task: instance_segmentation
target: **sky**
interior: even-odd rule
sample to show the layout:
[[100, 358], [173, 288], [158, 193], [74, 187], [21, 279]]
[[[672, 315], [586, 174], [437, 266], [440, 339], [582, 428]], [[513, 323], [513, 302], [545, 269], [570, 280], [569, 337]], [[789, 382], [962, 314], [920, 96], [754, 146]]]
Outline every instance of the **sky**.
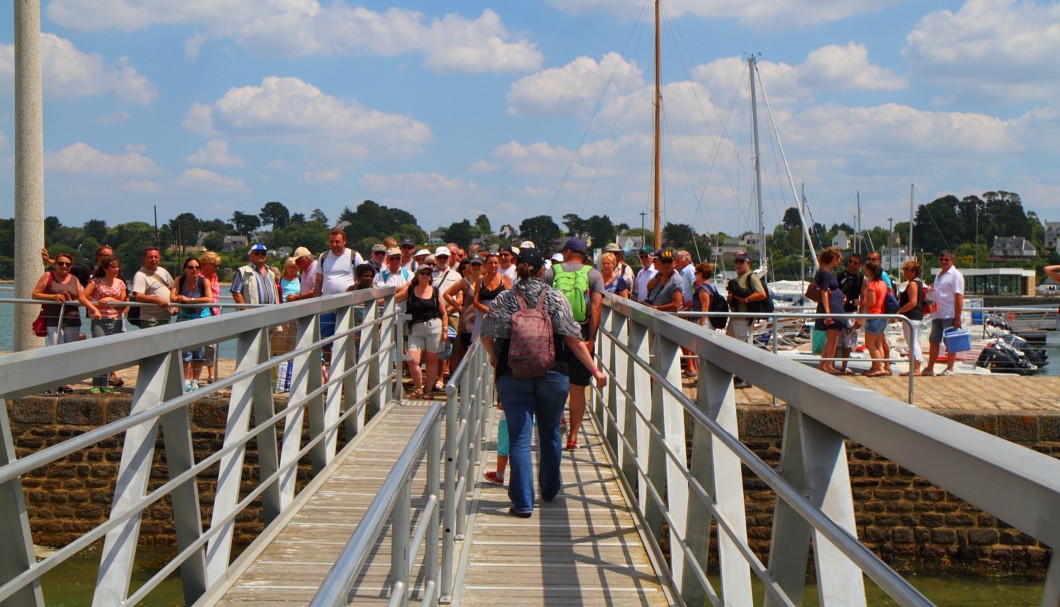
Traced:
[[[293, 214], [322, 209], [330, 220], [367, 199], [412, 213], [425, 231], [486, 213], [494, 229], [538, 215], [604, 215], [633, 227], [652, 226], [654, 29], [653, 0], [406, 1], [397, 3], [312, 0], [42, 0], [42, 61], [44, 100], [45, 212], [74, 227], [96, 218], [113, 225], [129, 221], [164, 222], [180, 213], [229, 220], [234, 212], [257, 213], [267, 201], [281, 201]], [[950, 193], [959, 197], [1000, 190], [1016, 193], [1043, 220], [1060, 220], [1060, 3], [1055, 1], [805, 0], [662, 0], [662, 222], [689, 223], [698, 232], [757, 230], [747, 58], [755, 57], [764, 223], [770, 231], [803, 190], [813, 221], [827, 225], [854, 221], [859, 197], [864, 227], [908, 221], [910, 207]], [[13, 12], [9, 4], [0, 28], [0, 218], [14, 215]]]

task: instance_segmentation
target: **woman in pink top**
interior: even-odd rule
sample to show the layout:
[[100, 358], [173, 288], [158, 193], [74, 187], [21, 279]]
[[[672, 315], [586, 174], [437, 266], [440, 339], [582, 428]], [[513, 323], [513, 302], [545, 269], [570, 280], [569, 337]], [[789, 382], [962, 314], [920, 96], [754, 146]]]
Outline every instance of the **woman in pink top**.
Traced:
[[[217, 273], [221, 260], [218, 254], [208, 250], [200, 256], [200, 274], [205, 278], [209, 279], [211, 288], [212, 303], [218, 303], [221, 287]], [[217, 348], [217, 344], [207, 344], [204, 349], [204, 362], [207, 373], [205, 383], [213, 383], [215, 379], [215, 372]], [[220, 307], [210, 307], [212, 316], [220, 315], [221, 311]]]
[[[120, 270], [120, 263], [114, 255], [108, 255], [103, 258], [93, 274], [92, 278], [80, 294], [79, 301], [86, 309], [91, 320], [91, 331], [93, 339], [123, 332], [123, 317], [128, 308], [109, 306], [110, 303], [124, 302], [127, 297], [126, 283], [118, 277]], [[93, 377], [89, 393], [94, 394], [109, 394], [108, 374], [104, 373]]]

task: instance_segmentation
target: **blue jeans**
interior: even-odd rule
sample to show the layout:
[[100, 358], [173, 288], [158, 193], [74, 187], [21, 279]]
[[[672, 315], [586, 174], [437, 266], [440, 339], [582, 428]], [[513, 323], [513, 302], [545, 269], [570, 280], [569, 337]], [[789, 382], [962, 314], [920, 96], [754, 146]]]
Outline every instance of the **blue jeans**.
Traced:
[[522, 513], [532, 512], [535, 498], [531, 453], [531, 442], [535, 415], [539, 434], [540, 454], [538, 475], [542, 499], [548, 501], [554, 499], [561, 487], [560, 467], [562, 454], [562, 443], [560, 424], [569, 388], [569, 377], [554, 371], [549, 371], [544, 377], [529, 379], [505, 375], [497, 379], [498, 398], [503, 404], [508, 427], [510, 477], [508, 494], [516, 511]]
[[[120, 317], [112, 319], [93, 319], [91, 322], [91, 333], [93, 338], [97, 338], [121, 333], [123, 328], [123, 319]], [[93, 387], [99, 387], [101, 388], [109, 386], [109, 373], [104, 373], [93, 377], [92, 382]]]

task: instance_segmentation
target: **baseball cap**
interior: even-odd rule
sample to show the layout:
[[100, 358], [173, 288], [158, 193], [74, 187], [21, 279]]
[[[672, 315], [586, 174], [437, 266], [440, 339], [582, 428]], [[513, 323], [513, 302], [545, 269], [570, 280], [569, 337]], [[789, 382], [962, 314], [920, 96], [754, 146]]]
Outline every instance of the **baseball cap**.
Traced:
[[503, 252], [507, 252], [512, 253], [513, 249], [511, 245], [507, 244], [501, 244], [497, 249], [497, 253]]
[[744, 252], [742, 251], [738, 251], [735, 256], [734, 261], [748, 261], [749, 259], [748, 255]]
[[448, 247], [441, 246], [436, 249], [434, 253], [435, 257], [442, 256], [451, 256], [451, 252]]
[[569, 250], [573, 252], [578, 253], [584, 256], [588, 256], [588, 251], [587, 247], [583, 241], [577, 238], [570, 238], [563, 247], [563, 251]]
[[413, 257], [425, 256], [430, 255], [430, 252], [426, 249], [422, 249], [413, 254]]
[[518, 258], [518, 264], [527, 264], [535, 268], [541, 268], [544, 264], [544, 259], [540, 251], [535, 248], [527, 247], [521, 249]]
[[653, 256], [660, 259], [665, 261], [674, 259], [674, 253], [672, 249], [660, 249], [655, 252]]
[[556, 263], [563, 263], [563, 256], [561, 253], [557, 253], [552, 256], [551, 260]]
[[639, 254], [642, 255], [646, 255], [650, 257], [654, 257], [656, 255], [655, 254], [654, 250], [649, 247], [645, 246], [640, 249]]
[[526, 240], [519, 244], [520, 249], [527, 248], [536, 248], [535, 244], [532, 241]]
[[303, 257], [312, 257], [312, 254], [309, 249], [303, 246], [296, 248], [292, 256], [293, 259], [297, 260]]
[[403, 239], [400, 244], [401, 248], [415, 248], [415, 244], [413, 240], [409, 239]]
[[258, 252], [256, 251], [266, 252], [267, 248], [262, 244], [258, 243], [254, 245], [250, 248], [251, 253], [252, 252]]
[[388, 248], [384, 245], [380, 243], [381, 244], [376, 244], [372, 246], [371, 251], [373, 253], [377, 252], [381, 252], [386, 253], [387, 249]]
[[475, 256], [468, 259], [468, 263], [471, 265], [482, 265], [484, 261], [482, 257], [478, 256]]
[[400, 249], [395, 247], [390, 247], [386, 252], [388, 257], [390, 256], [401, 255], [401, 253]]
[[614, 253], [619, 252], [623, 252], [623, 249], [616, 243], [609, 243], [604, 247], [603, 252], [610, 252]]

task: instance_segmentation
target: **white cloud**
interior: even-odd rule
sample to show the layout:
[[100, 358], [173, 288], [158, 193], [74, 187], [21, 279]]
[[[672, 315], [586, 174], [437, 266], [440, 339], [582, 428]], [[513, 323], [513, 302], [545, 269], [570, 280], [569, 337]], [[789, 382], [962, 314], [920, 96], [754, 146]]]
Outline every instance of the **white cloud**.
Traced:
[[[665, 4], [664, 19], [690, 15], [711, 19], [734, 19], [745, 25], [755, 27], [802, 27], [832, 22], [865, 13], [880, 11], [892, 5], [900, 4], [904, 0], [771, 0], [767, 2], [758, 2], [743, 0], [715, 0], [711, 2], [700, 0], [671, 0]], [[644, 5], [643, 0], [548, 0], [558, 10], [573, 14], [592, 13], [606, 13], [634, 20], [642, 14]]]
[[192, 168], [184, 171], [174, 182], [174, 186], [183, 189], [218, 191], [233, 193], [249, 193], [250, 190], [242, 180], [223, 176], [208, 170], [199, 168]]
[[366, 173], [360, 179], [360, 183], [377, 191], [389, 191], [398, 190], [409, 191], [413, 190], [422, 191], [472, 191], [479, 187], [473, 182], [469, 182], [462, 179], [449, 177], [436, 173], [410, 173], [385, 175]]
[[544, 114], [590, 111], [609, 85], [616, 90], [626, 90], [630, 88], [641, 88], [644, 84], [642, 70], [616, 53], [608, 53], [598, 62], [588, 57], [579, 57], [560, 68], [550, 68], [520, 79], [511, 85], [507, 98], [509, 114]]
[[954, 88], [968, 96], [983, 95], [1006, 101], [1055, 98], [1060, 92], [1060, 64], [1050, 59], [1060, 54], [1060, 2], [1041, 3], [1031, 0], [967, 0], [956, 13], [946, 10], [931, 13], [923, 17], [907, 36], [902, 55], [920, 77], [941, 86]]
[[325, 94], [316, 87], [297, 78], [266, 77], [259, 86], [233, 88], [211, 105], [194, 103], [183, 123], [185, 128], [196, 133], [254, 140], [264, 140], [306, 147], [313, 153], [350, 160], [361, 160], [369, 156], [402, 159], [422, 153], [425, 145], [431, 140], [430, 128], [425, 124], [406, 116], [367, 109], [354, 101], [339, 99]]
[[496, 12], [486, 9], [477, 19], [454, 14], [432, 19], [409, 9], [392, 8], [379, 12], [341, 2], [324, 5], [315, 0], [288, 0], [264, 3], [259, 0], [215, 0], [208, 2], [179, 2], [131, 0], [55, 0], [47, 5], [47, 17], [62, 26], [82, 30], [140, 30], [155, 25], [174, 25], [192, 28], [197, 32], [185, 42], [185, 57], [195, 58], [210, 39], [227, 39], [261, 54], [276, 56], [296, 56], [357, 53], [387, 56], [418, 53], [426, 66], [439, 72], [492, 73], [533, 70], [541, 64], [541, 53], [533, 43], [509, 33]]
[[488, 173], [500, 170], [499, 166], [493, 163], [491, 163], [485, 160], [479, 160], [471, 164], [468, 170], [474, 173]]
[[218, 139], [207, 142], [206, 146], [200, 149], [194, 154], [186, 158], [184, 161], [190, 164], [197, 164], [221, 167], [238, 167], [244, 165], [243, 160], [230, 154], [227, 141]]
[[301, 177], [302, 181], [309, 183], [333, 183], [338, 181], [342, 176], [342, 171], [337, 169], [331, 169], [333, 170], [311, 171], [304, 172]]
[[824, 46], [811, 52], [803, 63], [795, 69], [798, 83], [810, 89], [825, 88], [835, 90], [853, 89], [858, 90], [898, 90], [908, 87], [908, 81], [895, 75], [888, 69], [873, 65], [868, 60], [868, 49], [863, 45], [852, 42], [845, 46], [833, 45]]
[[129, 175], [146, 175], [158, 173], [162, 170], [154, 161], [146, 157], [138, 150], [132, 150], [120, 155], [109, 155], [81, 142], [69, 145], [58, 152], [47, 153], [45, 157], [45, 166], [50, 171], [83, 175], [106, 176]]
[[[94, 53], [86, 53], [79, 50], [68, 40], [50, 33], [41, 33], [41, 68], [44, 95], [49, 98], [60, 99], [72, 99], [80, 97], [112, 94], [121, 102], [143, 105], [153, 102], [158, 94], [155, 86], [130, 65], [128, 57], [121, 57], [108, 66], [101, 55]], [[0, 45], [0, 80], [5, 88], [10, 87], [14, 77], [14, 45]]]

